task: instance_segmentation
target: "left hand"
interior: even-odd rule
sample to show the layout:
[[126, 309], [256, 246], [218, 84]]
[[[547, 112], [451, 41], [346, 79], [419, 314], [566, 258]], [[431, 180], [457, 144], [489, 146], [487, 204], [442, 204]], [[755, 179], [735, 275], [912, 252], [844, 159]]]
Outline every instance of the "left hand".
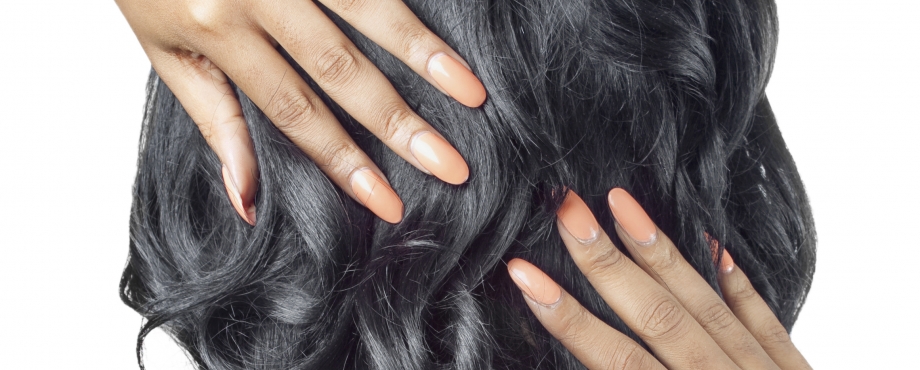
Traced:
[[575, 263], [608, 305], [649, 347], [653, 353], [648, 352], [636, 342], [595, 317], [535, 266], [520, 259], [513, 259], [507, 264], [511, 277], [524, 293], [528, 305], [545, 328], [589, 369], [810, 369], [808, 363], [795, 347], [785, 329], [725, 250], [719, 268], [719, 281], [725, 298], [724, 302], [684, 258], [669, 239], [651, 220], [637, 202], [623, 189], [612, 189], [608, 196], [608, 203], [617, 221], [616, 230], [635, 262], [619, 251], [600, 227], [590, 210], [577, 194], [570, 191], [557, 214], [559, 232]]

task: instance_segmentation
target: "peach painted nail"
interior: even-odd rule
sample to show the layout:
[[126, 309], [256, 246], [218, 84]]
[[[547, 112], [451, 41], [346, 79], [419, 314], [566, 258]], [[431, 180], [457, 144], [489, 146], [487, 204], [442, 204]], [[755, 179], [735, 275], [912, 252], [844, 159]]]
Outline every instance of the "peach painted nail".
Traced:
[[711, 237], [711, 235], [704, 231], [703, 233], [705, 239], [709, 245], [712, 257], [713, 262], [716, 263], [719, 257], [718, 252], [720, 246], [718, 240]]
[[651, 220], [643, 209], [628, 192], [620, 188], [614, 188], [608, 194], [608, 204], [617, 222], [626, 232], [632, 239], [641, 244], [648, 244], [655, 240], [657, 233], [656, 225]]
[[445, 182], [456, 185], [462, 184], [468, 179], [469, 171], [467, 164], [459, 153], [445, 140], [439, 136], [428, 131], [424, 131], [415, 135], [412, 140], [410, 146], [410, 150], [415, 157], [421, 164], [426, 169], [432, 174]]
[[403, 204], [401, 200], [391, 187], [369, 168], [363, 168], [357, 170], [351, 175], [350, 184], [357, 199], [366, 207], [382, 219], [387, 222], [395, 224], [402, 220], [403, 212]]
[[483, 85], [475, 75], [461, 63], [452, 57], [444, 53], [439, 53], [430, 58], [427, 69], [429, 73], [442, 89], [459, 102], [469, 107], [473, 108], [481, 106], [486, 98], [486, 93]]
[[599, 234], [600, 228], [595, 218], [589, 208], [580, 197], [574, 192], [569, 190], [563, 203], [557, 212], [557, 216], [566, 230], [574, 237], [583, 243], [588, 243], [596, 240]]
[[721, 263], [720, 266], [720, 272], [725, 273], [731, 273], [735, 265], [732, 258], [727, 250], [723, 250]]
[[240, 217], [244, 219], [249, 224], [254, 226], [255, 222], [255, 208], [254, 204], [247, 207], [244, 206], [243, 201], [237, 186], [234, 182], [226, 165], [222, 165], [222, 178], [228, 195], [232, 205]]
[[515, 283], [529, 298], [538, 303], [544, 305], [552, 305], [560, 301], [561, 297], [561, 289], [551, 278], [535, 266], [519, 258], [516, 258], [509, 261], [508, 266], [509, 275]]

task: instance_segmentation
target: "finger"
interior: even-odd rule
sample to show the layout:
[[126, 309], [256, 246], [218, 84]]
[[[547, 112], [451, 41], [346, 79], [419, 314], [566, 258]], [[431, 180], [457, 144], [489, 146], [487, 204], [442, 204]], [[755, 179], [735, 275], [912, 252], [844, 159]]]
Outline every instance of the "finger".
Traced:
[[275, 125], [283, 133], [321, 167], [330, 179], [355, 199], [385, 221], [395, 223], [401, 221], [403, 213], [403, 204], [378, 168], [354, 142], [329, 110], [283, 57], [261, 36], [250, 34], [227, 35], [227, 39], [217, 44], [212, 51], [212, 60], [253, 100]]
[[471, 107], [479, 107], [486, 98], [486, 92], [482, 84], [459, 55], [443, 41], [427, 28], [401, 0], [358, 1], [350, 0], [320, 0], [324, 4], [377, 44], [401, 60], [418, 74], [462, 104]]
[[589, 312], [573, 298], [565, 292], [543, 272], [528, 262], [516, 258], [508, 262], [509, 273], [512, 279], [525, 295], [525, 300], [543, 326], [569, 350], [583, 364], [590, 369], [665, 369], [656, 359], [633, 340], [607, 325]]
[[394, 152], [421, 170], [451, 184], [461, 184], [467, 180], [469, 173], [468, 167], [462, 156], [427, 123], [412, 110], [386, 78], [354, 45], [314, 3], [300, 0], [286, 0], [260, 11], [263, 26], [294, 58], [328, 95], [359, 122], [367, 128]]
[[[616, 227], [617, 234], [633, 257], [636, 264], [668, 290], [738, 366], [745, 369], [779, 369], [746, 328], [736, 317], [715, 291], [683, 257], [669, 238], [655, 226], [638, 203], [624, 189], [616, 188], [608, 193], [608, 205], [618, 221]], [[577, 203], [582, 201], [576, 195], [565, 202]]]
[[[575, 263], [604, 300], [623, 320], [634, 331], [646, 342], [663, 364], [669, 368], [737, 369], [738, 368], [710, 336], [685, 309], [676, 298], [618, 250], [602, 230], [586, 205], [578, 198], [578, 202], [561, 208], [557, 214], [560, 234]], [[575, 200], [576, 194], [570, 191], [567, 197]]]
[[734, 265], [733, 261], [727, 250], [723, 250], [722, 259], [719, 274], [719, 281], [724, 296], [728, 305], [741, 322], [753, 335], [768, 354], [782, 369], [811, 369], [810, 365], [794, 345], [788, 333], [769, 307], [753, 287], [744, 273]]
[[240, 105], [225, 74], [205, 57], [200, 55], [181, 55], [153, 52], [151, 58], [155, 69], [186, 110], [222, 163], [222, 178], [231, 203], [242, 219], [254, 226], [256, 213], [254, 198], [258, 182], [258, 169], [253, 146]]

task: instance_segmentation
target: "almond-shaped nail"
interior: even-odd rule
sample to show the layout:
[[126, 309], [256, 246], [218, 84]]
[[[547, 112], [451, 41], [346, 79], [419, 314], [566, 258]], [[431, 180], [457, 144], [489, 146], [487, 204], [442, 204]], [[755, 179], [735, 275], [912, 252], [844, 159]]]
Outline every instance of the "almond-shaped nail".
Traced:
[[644, 210], [630, 194], [621, 188], [614, 188], [608, 194], [608, 204], [617, 222], [632, 239], [641, 244], [648, 244], [655, 240], [657, 233], [657, 228]]
[[547, 275], [538, 268], [528, 262], [518, 258], [509, 261], [508, 266], [509, 275], [515, 283], [529, 298], [538, 303], [549, 306], [558, 302], [561, 298], [561, 288]]
[[351, 176], [350, 184], [355, 195], [359, 202], [370, 210], [384, 221], [395, 224], [401, 221], [403, 216], [403, 204], [401, 200], [391, 187], [369, 168], [364, 168], [356, 170]]
[[565, 229], [575, 238], [583, 243], [589, 243], [597, 239], [600, 232], [600, 228], [593, 214], [583, 200], [574, 192], [569, 190], [566, 195], [564, 202], [557, 211], [557, 216]]
[[238, 215], [251, 225], [255, 225], [255, 207], [253, 203], [247, 207], [244, 203], [237, 186], [233, 180], [227, 165], [222, 165], [222, 178], [229, 198]]
[[486, 92], [483, 85], [473, 73], [457, 60], [445, 53], [440, 53], [430, 57], [427, 68], [430, 75], [444, 91], [459, 102], [469, 107], [473, 108], [481, 106], [486, 98]]
[[458, 152], [445, 140], [436, 134], [426, 131], [416, 134], [413, 138], [410, 145], [410, 150], [414, 156], [425, 169], [435, 176], [444, 181], [451, 184], [458, 185], [463, 183], [469, 178], [469, 169], [466, 162]]

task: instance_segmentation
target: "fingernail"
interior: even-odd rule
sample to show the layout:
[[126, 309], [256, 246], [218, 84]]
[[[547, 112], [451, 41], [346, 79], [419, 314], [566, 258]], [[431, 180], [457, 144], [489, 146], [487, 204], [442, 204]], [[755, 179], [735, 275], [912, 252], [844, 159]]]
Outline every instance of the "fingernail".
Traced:
[[256, 210], [254, 206], [255, 205], [251, 206], [247, 209], [247, 214], [249, 218], [250, 221], [251, 219], [251, 224], [255, 225], [254, 224], [256, 221]]
[[592, 242], [598, 237], [600, 228], [593, 214], [583, 200], [574, 192], [569, 190], [566, 195], [565, 199], [561, 206], [557, 212], [557, 216], [566, 230], [576, 239], [585, 244]]
[[382, 219], [387, 222], [395, 224], [402, 220], [403, 212], [403, 203], [391, 187], [369, 168], [363, 168], [357, 170], [351, 175], [350, 184], [357, 199], [366, 207]]
[[704, 231], [704, 237], [709, 245], [712, 257], [714, 263], [718, 263], [719, 252], [718, 254], [719, 246], [719, 241], [711, 237], [711, 235]]
[[461, 63], [452, 57], [444, 53], [439, 53], [430, 58], [428, 64], [428, 71], [432, 78], [437, 82], [439, 86], [460, 103], [472, 108], [479, 107], [485, 101], [486, 93], [483, 85], [475, 75]]
[[250, 205], [249, 207], [245, 207], [238, 188], [233, 180], [227, 165], [222, 165], [222, 178], [231, 203], [238, 214], [242, 218], [249, 224], [254, 226], [255, 222], [255, 205]]
[[608, 194], [608, 204], [617, 222], [632, 239], [638, 243], [643, 244], [648, 244], [654, 241], [657, 233], [657, 229], [655, 225], [643, 209], [629, 193], [620, 188], [614, 188]]
[[554, 281], [543, 272], [535, 266], [519, 258], [516, 258], [509, 261], [508, 266], [509, 275], [518, 287], [532, 300], [540, 304], [549, 306], [559, 302], [561, 298], [561, 289]]
[[730, 273], [733, 269], [735, 265], [732, 258], [727, 250], [723, 250], [721, 263], [720, 266], [720, 272], [725, 273]]
[[456, 185], [462, 184], [468, 179], [469, 171], [467, 164], [459, 153], [445, 140], [439, 136], [428, 131], [424, 131], [415, 135], [410, 144], [410, 150], [420, 164], [432, 174], [445, 182]]

